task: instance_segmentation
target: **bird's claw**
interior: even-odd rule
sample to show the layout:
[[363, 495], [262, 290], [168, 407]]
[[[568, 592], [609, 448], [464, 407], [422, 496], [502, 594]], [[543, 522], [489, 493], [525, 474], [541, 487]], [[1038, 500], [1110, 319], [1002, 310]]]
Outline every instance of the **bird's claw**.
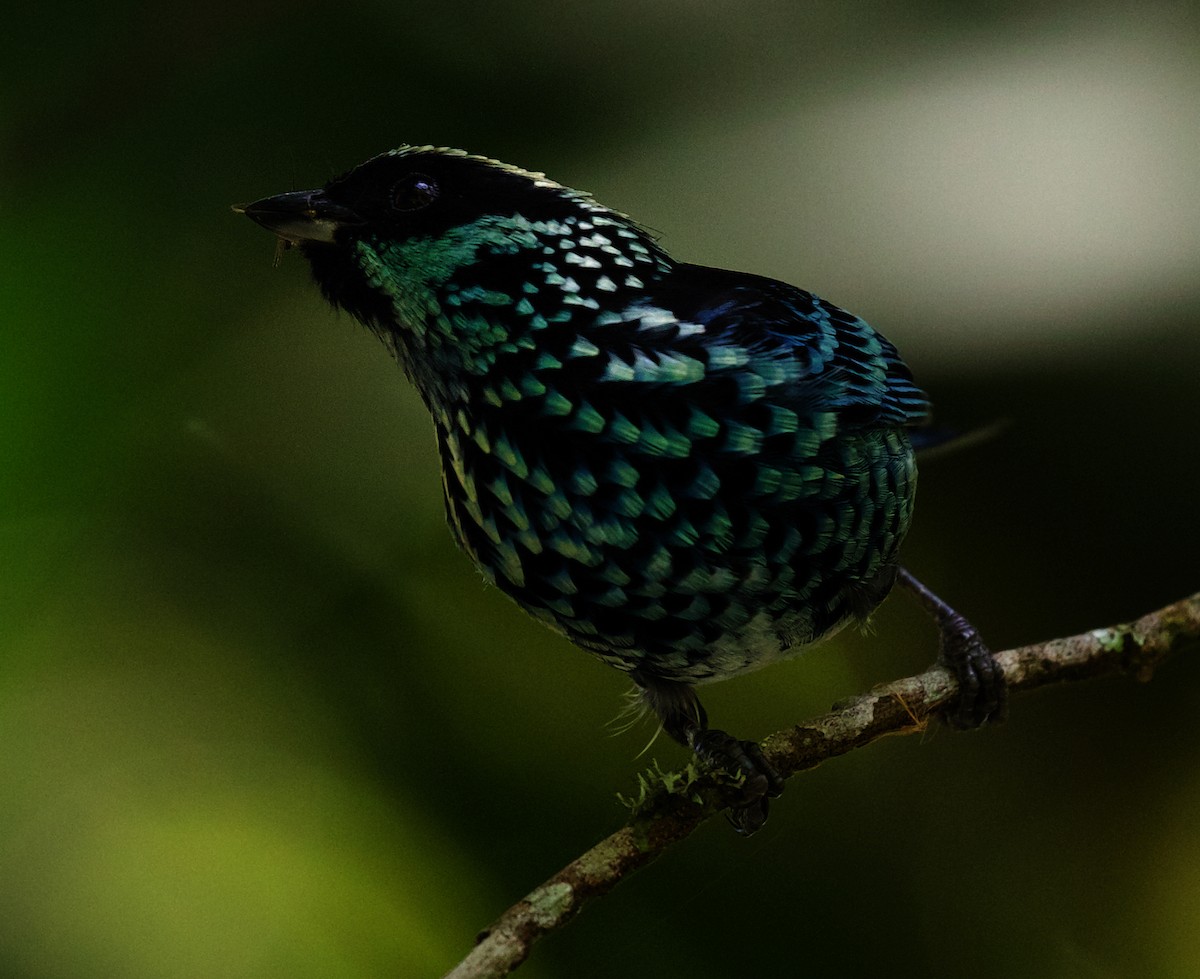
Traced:
[[945, 624], [939, 661], [953, 672], [959, 684], [959, 693], [957, 701], [948, 706], [943, 715], [950, 727], [961, 730], [977, 728], [986, 723], [999, 723], [1007, 716], [1007, 684], [1004, 673], [991, 650], [983, 643], [977, 631], [962, 616], [956, 616]]
[[697, 758], [708, 767], [742, 776], [739, 798], [726, 812], [727, 819], [739, 834], [748, 836], [760, 829], [767, 819], [770, 798], [777, 797], [782, 793], [784, 782], [765, 757], [757, 742], [740, 740], [720, 730], [708, 729], [698, 733], [692, 745]]

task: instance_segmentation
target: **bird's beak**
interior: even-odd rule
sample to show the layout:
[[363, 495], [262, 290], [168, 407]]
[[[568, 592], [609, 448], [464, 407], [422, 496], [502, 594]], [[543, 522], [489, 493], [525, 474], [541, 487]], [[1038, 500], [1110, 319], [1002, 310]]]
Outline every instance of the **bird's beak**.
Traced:
[[327, 198], [322, 190], [284, 193], [250, 203], [231, 206], [235, 212], [244, 214], [261, 226], [277, 235], [286, 242], [295, 244], [306, 242], [334, 243], [336, 233], [340, 228], [364, 224], [363, 219], [350, 209], [334, 203]]

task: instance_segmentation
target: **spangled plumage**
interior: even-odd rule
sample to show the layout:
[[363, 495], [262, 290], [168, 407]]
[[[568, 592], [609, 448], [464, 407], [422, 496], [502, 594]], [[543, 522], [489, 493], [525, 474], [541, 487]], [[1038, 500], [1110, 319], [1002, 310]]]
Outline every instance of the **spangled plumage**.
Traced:
[[456, 539], [488, 578], [539, 619], [634, 678], [673, 736], [753, 774], [763, 766], [747, 744], [709, 731], [690, 686], [759, 667], [870, 613], [897, 579], [897, 550], [909, 526], [917, 482], [908, 429], [925, 423], [930, 406], [892, 345], [862, 320], [795, 287], [767, 278], [674, 262], [634, 221], [540, 175], [451, 150], [411, 146], [373, 159], [313, 192], [283, 195], [245, 206], [246, 213], [287, 240], [299, 243], [327, 300], [352, 312], [382, 338], [419, 390], [435, 422], [448, 520]]
[[569, 329], [547, 330], [534, 355], [496, 359], [484, 397], [462, 412], [435, 412], [444, 465], [447, 508], [457, 538], [498, 586], [578, 643], [628, 671], [694, 683], [762, 665], [870, 609], [863, 593], [891, 566], [911, 515], [916, 470], [903, 428], [924, 418], [927, 404], [889, 344], [858, 319], [783, 284], [683, 264], [665, 273], [611, 322], [573, 316]]

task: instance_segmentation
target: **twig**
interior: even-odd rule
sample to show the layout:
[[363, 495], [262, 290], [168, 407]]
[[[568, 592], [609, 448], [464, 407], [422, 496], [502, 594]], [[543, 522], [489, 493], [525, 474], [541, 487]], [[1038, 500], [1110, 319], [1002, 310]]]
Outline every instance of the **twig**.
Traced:
[[[540, 936], [564, 926], [591, 900], [606, 893], [633, 871], [646, 864], [728, 805], [735, 791], [711, 774], [693, 780], [683, 773], [664, 776], [664, 783], [641, 802], [630, 823], [592, 847], [502, 914], [492, 926], [479, 935], [474, 949], [443, 979], [489, 979], [506, 975], [527, 958]], [[1200, 592], [1128, 623], [997, 653], [1011, 692], [1120, 672], [1146, 682], [1167, 655], [1200, 638]], [[762, 746], [767, 759], [784, 778], [891, 734], [910, 734], [924, 729], [931, 715], [956, 694], [955, 682], [947, 671], [937, 666], [924, 673], [876, 687], [868, 693], [836, 705], [831, 712], [767, 737]]]

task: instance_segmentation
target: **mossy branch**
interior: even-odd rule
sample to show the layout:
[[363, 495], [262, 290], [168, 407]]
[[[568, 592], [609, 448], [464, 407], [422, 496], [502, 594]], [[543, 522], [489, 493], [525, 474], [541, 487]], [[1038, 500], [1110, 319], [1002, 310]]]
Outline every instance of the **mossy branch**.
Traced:
[[[507, 910], [477, 938], [476, 946], [444, 979], [489, 979], [506, 975], [527, 958], [538, 938], [567, 924], [588, 902], [607, 893], [629, 874], [648, 863], [727, 806], [737, 791], [711, 774], [669, 773], [638, 805], [629, 823], [581, 855]], [[1011, 692], [1118, 673], [1146, 682], [1164, 658], [1200, 638], [1200, 597], [1200, 592], [1131, 622], [997, 653]], [[944, 668], [936, 667], [924, 673], [876, 687], [868, 693], [836, 705], [830, 712], [767, 737], [762, 746], [767, 759], [785, 779], [890, 734], [910, 734], [924, 730], [933, 714], [956, 695], [956, 682]]]

